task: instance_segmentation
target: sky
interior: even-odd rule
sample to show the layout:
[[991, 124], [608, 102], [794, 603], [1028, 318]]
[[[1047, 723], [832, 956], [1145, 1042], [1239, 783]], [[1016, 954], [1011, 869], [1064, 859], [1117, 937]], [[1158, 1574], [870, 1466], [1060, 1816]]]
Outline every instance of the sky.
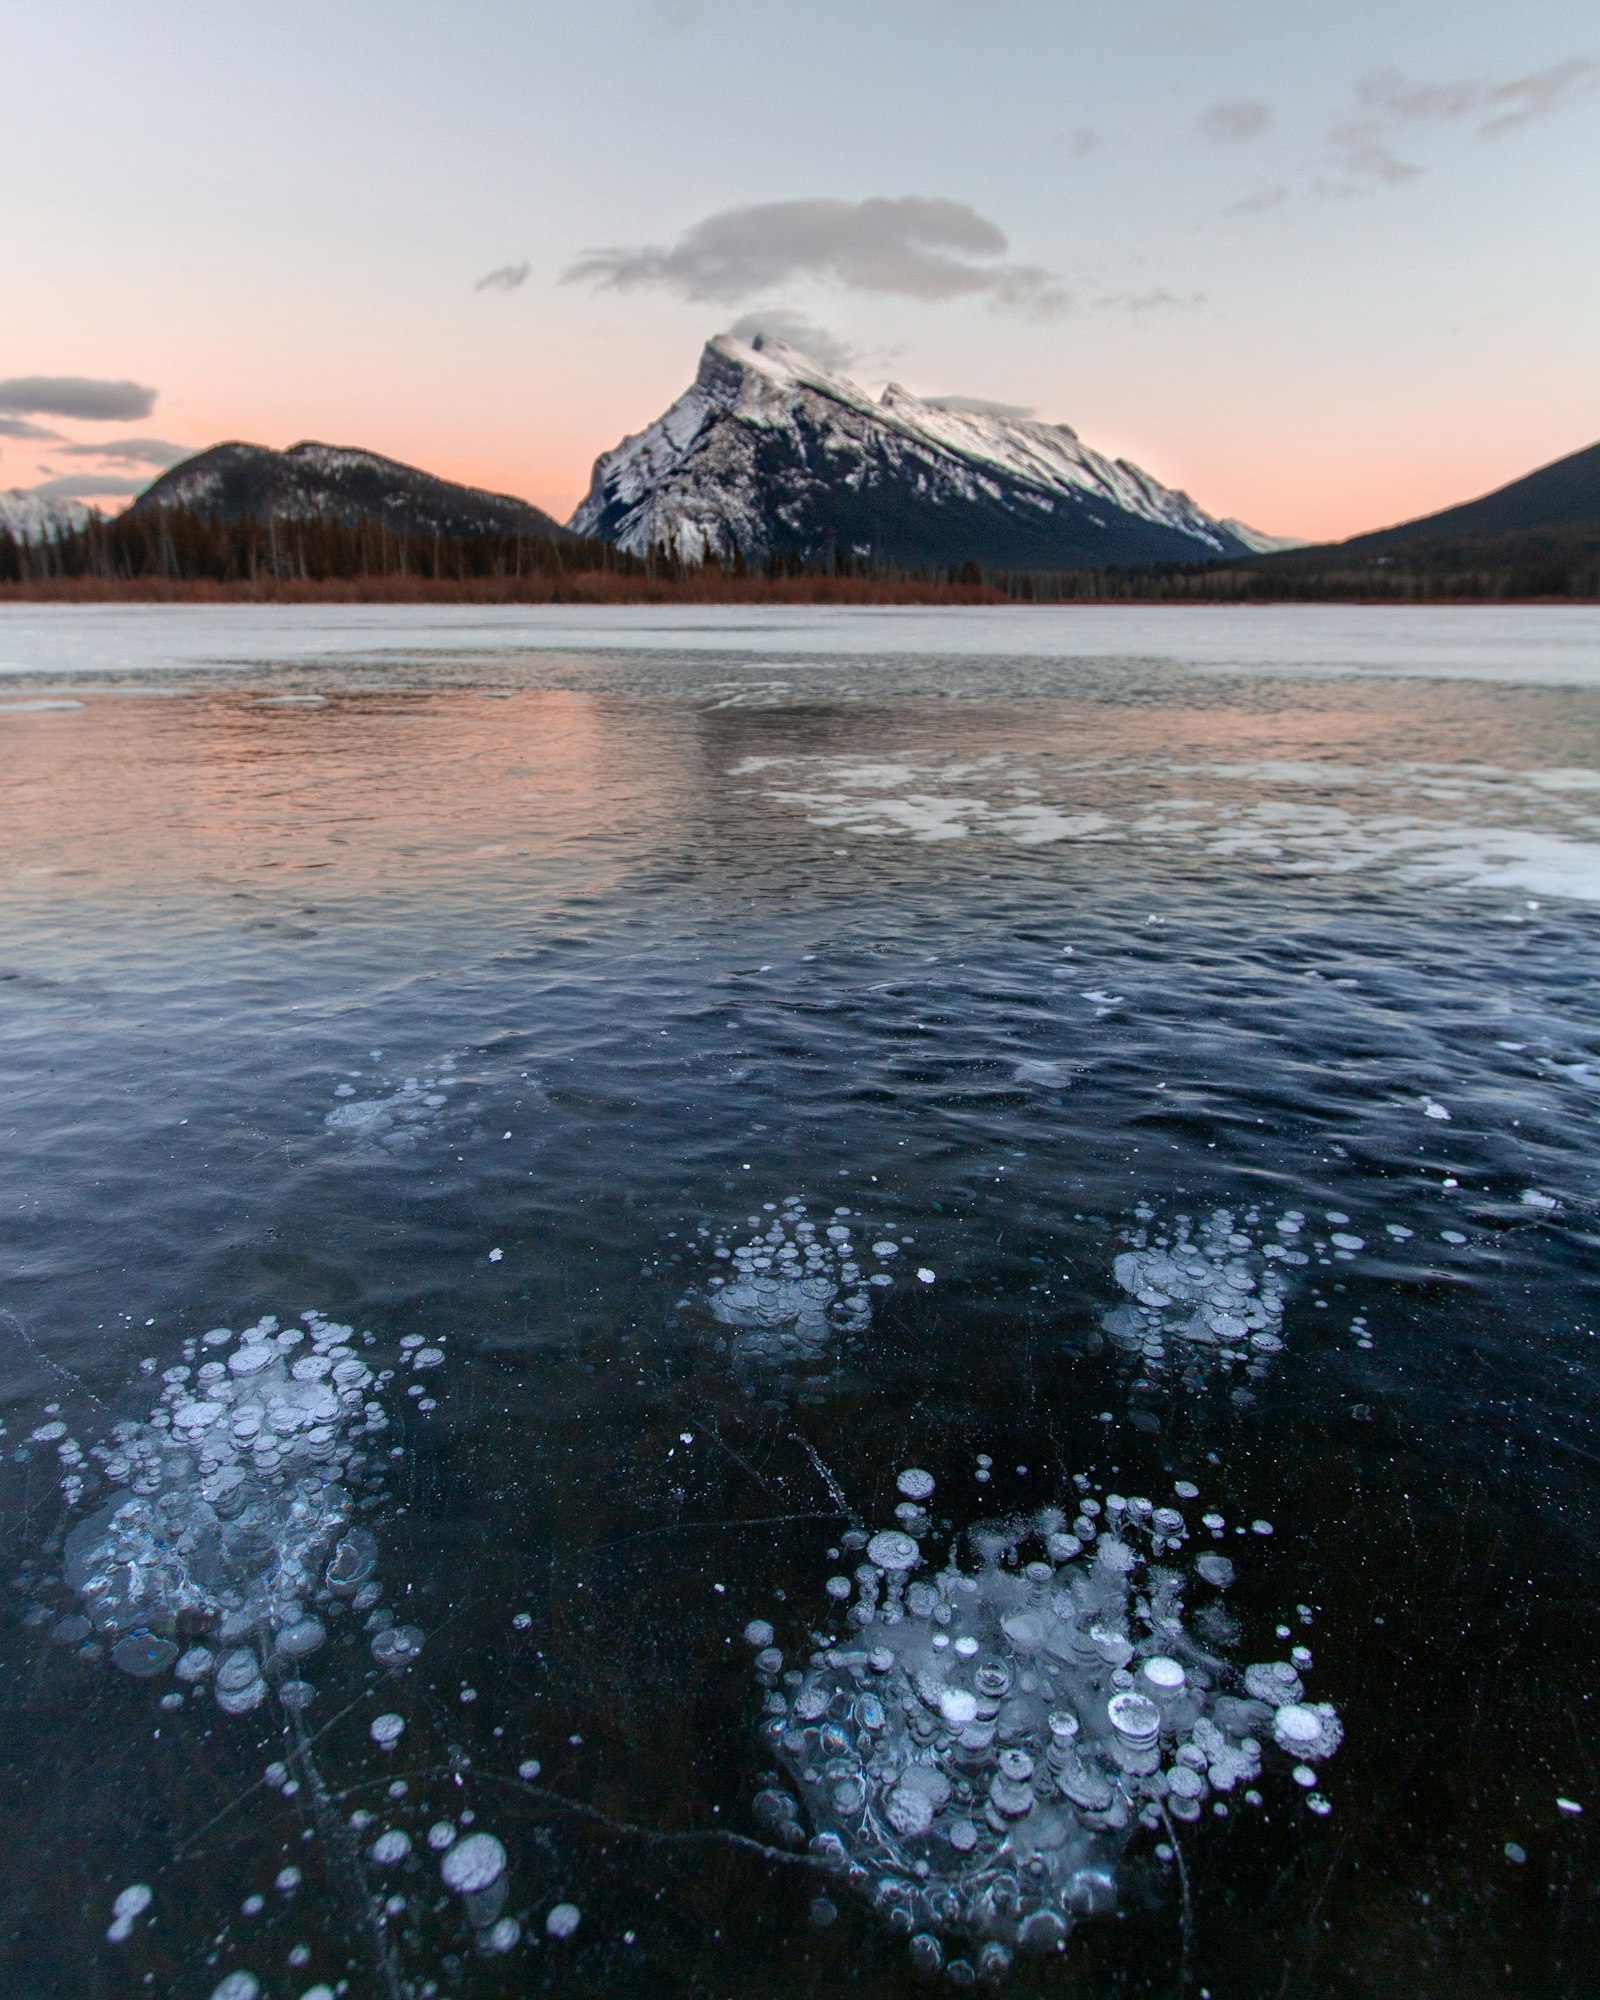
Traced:
[[569, 515], [599, 454], [655, 418], [691, 381], [704, 340], [727, 329], [782, 332], [865, 385], [984, 399], [1072, 425], [1088, 443], [1269, 532], [1329, 539], [1462, 501], [1600, 438], [1600, 18], [1592, 0], [1346, 0], [1337, 8], [1078, 0], [614, 0], [601, 8], [541, 0], [143, 0], [8, 0], [0, 93], [0, 482], [121, 505], [167, 463], [223, 439], [354, 444]]

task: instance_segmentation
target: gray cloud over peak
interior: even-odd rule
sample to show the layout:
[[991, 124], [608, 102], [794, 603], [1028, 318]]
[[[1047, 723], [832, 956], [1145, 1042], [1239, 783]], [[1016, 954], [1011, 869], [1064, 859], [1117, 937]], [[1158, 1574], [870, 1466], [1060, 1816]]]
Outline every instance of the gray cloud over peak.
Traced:
[[195, 454], [198, 447], [173, 443], [155, 438], [127, 437], [98, 443], [79, 443], [62, 445], [58, 456], [99, 459], [129, 465], [143, 465], [165, 468]]
[[859, 350], [797, 310], [781, 306], [748, 312], [731, 323], [725, 331], [735, 338], [748, 343], [761, 334], [795, 348], [828, 369], [843, 371], [859, 358]]
[[525, 284], [531, 274], [531, 266], [527, 261], [495, 267], [477, 280], [472, 288], [476, 292], [491, 291], [510, 292], [518, 289]]
[[92, 378], [43, 376], [0, 379], [0, 411], [24, 415], [47, 415], [93, 421], [138, 421], [150, 415], [159, 392], [130, 381], [115, 381]]
[[21, 418], [0, 417], [0, 436], [21, 440], [55, 443], [61, 442], [61, 434]]
[[1213, 104], [1202, 113], [1196, 122], [1196, 132], [1203, 141], [1217, 146], [1247, 142], [1263, 135], [1272, 124], [1273, 114], [1267, 105], [1256, 100], [1231, 100]]
[[939, 198], [911, 196], [851, 201], [823, 198], [761, 204], [721, 211], [692, 226], [672, 245], [586, 251], [563, 275], [565, 281], [619, 289], [656, 285], [692, 301], [736, 304], [798, 279], [827, 280], [856, 291], [933, 301], [986, 296], [993, 304], [1050, 316], [1067, 303], [1048, 271], [1003, 261], [1008, 245], [1004, 232], [965, 203]]

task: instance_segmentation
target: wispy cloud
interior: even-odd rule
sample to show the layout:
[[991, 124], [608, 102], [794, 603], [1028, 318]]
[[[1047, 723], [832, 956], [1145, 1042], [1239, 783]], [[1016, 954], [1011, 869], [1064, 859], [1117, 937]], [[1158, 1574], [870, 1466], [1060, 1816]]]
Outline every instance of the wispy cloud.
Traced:
[[39, 377], [0, 379], [0, 411], [26, 416], [47, 415], [93, 421], [128, 421], [150, 416], [158, 391], [133, 382], [74, 377]]
[[912, 196], [852, 201], [825, 198], [769, 203], [721, 211], [694, 225], [672, 245], [598, 249], [587, 252], [568, 267], [563, 280], [608, 288], [660, 287], [692, 301], [738, 304], [796, 280], [826, 280], [854, 291], [933, 301], [982, 296], [995, 305], [1047, 317], [1065, 308], [1067, 298], [1049, 271], [1006, 261], [1008, 241], [1001, 229], [962, 201]]
[[43, 497], [88, 499], [101, 496], [140, 494], [150, 482], [148, 477], [85, 473], [55, 476], [26, 489]]
[[777, 340], [797, 349], [826, 368], [843, 370], [860, 358], [858, 350], [798, 310], [781, 306], [747, 312], [731, 323], [726, 331], [734, 337], [747, 342], [759, 336]]
[[1317, 192], [1346, 195], [1373, 186], [1398, 186], [1423, 174], [1426, 166], [1399, 150], [1420, 143], [1429, 127], [1466, 126], [1477, 139], [1497, 139], [1564, 111], [1600, 90], [1600, 59], [1575, 54], [1538, 70], [1496, 79], [1463, 79], [1445, 83], [1417, 81], [1394, 69], [1371, 71], [1356, 83], [1357, 115], [1334, 126], [1328, 138], [1333, 179], [1323, 177], [1316, 185]]
[[56, 443], [61, 441], [61, 434], [22, 418], [0, 417], [0, 436], [20, 440]]
[[1267, 186], [1241, 197], [1226, 206], [1223, 212], [1228, 215], [1249, 215], [1263, 213], [1283, 205], [1290, 198], [1291, 190], [1287, 185], [1280, 183]]
[[1233, 145], [1247, 142], [1263, 136], [1273, 124], [1273, 113], [1267, 105], [1257, 100], [1241, 99], [1215, 103], [1202, 112], [1196, 122], [1196, 135], [1206, 143], [1214, 145]]
[[518, 289], [527, 282], [531, 272], [531, 265], [527, 261], [495, 267], [477, 280], [473, 287], [474, 292], [496, 291], [509, 293]]
[[1104, 295], [1093, 302], [1097, 309], [1139, 317], [1158, 312], [1194, 310], [1206, 303], [1207, 295], [1202, 292], [1177, 293], [1165, 288], [1155, 288], [1140, 292], [1130, 291]]
[[94, 442], [66, 444], [59, 449], [57, 456], [100, 459], [107, 462], [165, 468], [194, 455], [198, 447], [152, 438], [126, 437], [99, 443]]

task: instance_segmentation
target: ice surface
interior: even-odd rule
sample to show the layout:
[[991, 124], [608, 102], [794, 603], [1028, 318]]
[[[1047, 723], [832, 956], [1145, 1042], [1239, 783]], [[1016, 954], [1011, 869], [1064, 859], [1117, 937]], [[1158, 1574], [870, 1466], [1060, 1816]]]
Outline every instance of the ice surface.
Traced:
[[1151, 661], [1248, 673], [1416, 676], [1577, 687], [1600, 686], [1600, 613], [1589, 607], [1310, 606], [1179, 606], [877, 607], [764, 606], [758, 620], [743, 607], [647, 605], [602, 607], [284, 606], [69, 606], [16, 604], [0, 617], [0, 673], [68, 676], [219, 666], [260, 671], [262, 662], [362, 661], [396, 655], [600, 648], [777, 657], [891, 655]]

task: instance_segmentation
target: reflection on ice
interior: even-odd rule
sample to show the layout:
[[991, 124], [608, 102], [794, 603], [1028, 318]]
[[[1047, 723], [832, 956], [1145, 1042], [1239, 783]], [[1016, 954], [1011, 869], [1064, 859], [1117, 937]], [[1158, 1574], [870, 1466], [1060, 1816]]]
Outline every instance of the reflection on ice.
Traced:
[[[852, 1598], [843, 1633], [819, 1634], [806, 1660], [790, 1664], [765, 1619], [745, 1628], [765, 1697], [764, 1739], [774, 1762], [753, 1809], [771, 1839], [810, 1850], [906, 1937], [920, 1970], [945, 1970], [956, 1984], [1003, 1976], [1015, 1952], [1061, 1949], [1076, 1920], [1116, 1908], [1124, 1856], [1141, 1834], [1164, 1834], [1155, 1857], [1171, 1861], [1176, 1823], [1263, 1803], [1257, 1782], [1272, 1751], [1289, 1756], [1314, 1812], [1331, 1810], [1313, 1768], [1337, 1750], [1343, 1731], [1333, 1706], [1305, 1699], [1309, 1649], [1240, 1670], [1226, 1657], [1239, 1635], [1219, 1596], [1233, 1582], [1233, 1564], [1213, 1546], [1189, 1560], [1194, 1530], [1181, 1506], [1094, 1490], [1078, 1475], [1069, 1511], [1050, 1507], [1026, 1519], [978, 1524], [967, 1535], [974, 1567], [963, 1571], [955, 1549], [937, 1571], [922, 1555], [930, 1518], [912, 1502], [897, 1528], [842, 1538], [859, 1558], [852, 1574], [828, 1581], [835, 1605]], [[901, 1491], [929, 1497], [928, 1474], [902, 1474]], [[1214, 1543], [1228, 1524], [1213, 1512], [1200, 1525]], [[1198, 1489], [1180, 1481], [1174, 1499], [1192, 1502]], [[956, 1944], [977, 1956], [945, 1960]]]

